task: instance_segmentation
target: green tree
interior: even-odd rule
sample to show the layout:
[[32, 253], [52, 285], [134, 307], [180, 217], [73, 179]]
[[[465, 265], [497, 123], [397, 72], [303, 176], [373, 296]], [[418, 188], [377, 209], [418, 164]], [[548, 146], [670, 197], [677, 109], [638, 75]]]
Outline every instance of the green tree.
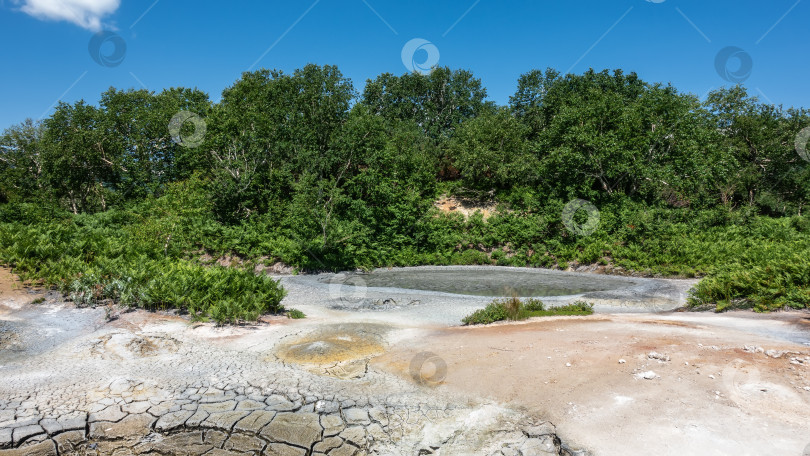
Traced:
[[716, 197], [717, 178], [733, 167], [717, 143], [718, 135], [695, 97], [680, 94], [670, 86], [647, 84], [632, 73], [601, 71], [560, 77], [551, 69], [544, 73], [534, 72], [521, 77], [518, 93], [512, 98], [512, 109], [530, 132], [531, 146], [540, 162], [539, 171], [540, 187], [548, 194], [564, 199], [575, 197], [597, 200], [613, 199], [629, 196], [651, 203], [665, 203], [677, 206], [701, 205]]
[[334, 150], [347, 163], [351, 163], [340, 185], [353, 202], [346, 209], [346, 216], [359, 220], [373, 232], [373, 242], [402, 246], [412, 243], [413, 228], [428, 210], [435, 195], [436, 184], [434, 163], [430, 155], [429, 142], [413, 122], [400, 122], [389, 126], [380, 117], [375, 115], [365, 105], [357, 105], [352, 111], [348, 120], [337, 137]]
[[43, 182], [41, 178], [43, 171], [42, 155], [44, 127], [42, 123], [28, 119], [22, 123], [6, 129], [0, 139], [0, 201], [4, 202], [15, 201], [35, 201], [43, 197]]
[[389, 121], [400, 121], [411, 120], [421, 127], [428, 136], [435, 139], [449, 137], [464, 120], [473, 118], [493, 106], [485, 102], [487, 93], [480, 80], [474, 77], [471, 72], [464, 70], [452, 70], [445, 68], [437, 68], [427, 75], [408, 73], [401, 76], [385, 73], [372, 80], [368, 80], [362, 98], [362, 103], [370, 107], [373, 112]]
[[469, 188], [483, 191], [506, 189], [516, 186], [534, 184], [537, 180], [538, 163], [535, 156], [529, 152], [526, 136], [528, 129], [509, 112], [508, 108], [501, 108], [494, 112], [487, 112], [462, 124], [450, 142], [452, 164], [459, 170], [463, 184]]
[[637, 102], [646, 85], [633, 74], [625, 76], [620, 70], [611, 75], [607, 70], [597, 73], [591, 70], [582, 76], [568, 75], [555, 81], [549, 88], [544, 98], [542, 113], [543, 119], [537, 122], [546, 126], [535, 146], [539, 154], [544, 185], [560, 197], [567, 198], [576, 196], [591, 199], [598, 198], [602, 195], [630, 194], [637, 190], [637, 182], [632, 178], [637, 177], [636, 160], [639, 151], [630, 144], [638, 135], [639, 130], [628, 106]]
[[355, 94], [351, 83], [333, 66], [319, 66], [310, 64], [290, 75], [265, 69], [244, 74], [242, 79], [224, 91], [222, 101], [213, 114], [211, 139], [207, 146], [214, 163], [214, 199], [221, 218], [233, 221], [243, 219], [254, 213], [268, 211], [269, 200], [289, 202], [293, 185], [306, 173], [322, 179], [338, 171], [343, 164], [331, 153], [330, 146], [334, 134], [346, 120], [350, 104]]
[[103, 117], [100, 110], [81, 101], [72, 105], [60, 102], [52, 116], [45, 121], [46, 129], [43, 139], [44, 145], [42, 155], [43, 178], [56, 200], [62, 202], [74, 213], [107, 209], [110, 198], [116, 197], [111, 190], [119, 181], [122, 160], [117, 146], [99, 125]]
[[717, 142], [733, 157], [737, 166], [725, 185], [724, 200], [729, 204], [757, 207], [775, 215], [799, 212], [808, 202], [808, 165], [795, 151], [795, 138], [798, 132], [810, 123], [807, 110], [786, 109], [761, 103], [756, 97], [750, 97], [742, 85], [713, 91], [709, 94], [706, 105], [721, 136]]
[[115, 154], [120, 157], [120, 179], [116, 187], [123, 199], [139, 199], [149, 195], [159, 195], [168, 183], [190, 176], [193, 171], [198, 170], [205, 161], [200, 150], [183, 146], [174, 141], [169, 132], [169, 124], [172, 118], [181, 111], [191, 112], [205, 119], [212, 108], [207, 95], [197, 90], [176, 88], [165, 90], [158, 95], [146, 90], [131, 90], [123, 91], [112, 88], [102, 95], [100, 103], [103, 112], [98, 126], [109, 139], [109, 144], [116, 149]]
[[560, 77], [560, 73], [556, 70], [549, 68], [544, 71], [536, 69], [524, 74], [519, 77], [516, 93], [510, 97], [509, 104], [515, 116], [523, 122], [529, 129], [529, 140], [536, 140], [545, 127], [547, 119], [544, 113], [544, 100], [550, 88]]

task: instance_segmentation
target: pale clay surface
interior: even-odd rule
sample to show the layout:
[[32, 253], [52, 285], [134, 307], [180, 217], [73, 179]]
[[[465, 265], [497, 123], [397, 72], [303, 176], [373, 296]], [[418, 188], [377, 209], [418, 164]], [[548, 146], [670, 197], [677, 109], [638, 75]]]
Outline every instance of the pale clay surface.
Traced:
[[[30, 304], [36, 296], [10, 286], [13, 277], [3, 270], [0, 307], [0, 455], [113, 454], [421, 455], [694, 454], [682, 450], [687, 442], [714, 442], [703, 454], [718, 454], [742, 448], [738, 454], [769, 448], [799, 455], [810, 439], [806, 429], [809, 391], [802, 390], [810, 364], [802, 328], [771, 322], [751, 331], [745, 318], [729, 322], [704, 314], [603, 314], [565, 321], [554, 319], [480, 328], [447, 327], [488, 299], [371, 288], [361, 296], [348, 289], [330, 289], [314, 277], [283, 277], [289, 295], [283, 304], [305, 311], [310, 318], [296, 321], [275, 317], [255, 326], [216, 328], [209, 324], [192, 324], [177, 316], [135, 311], [106, 324], [103, 309], [74, 309], [51, 293], [43, 304]], [[696, 357], [676, 341], [693, 333], [710, 343], [707, 335], [725, 331], [730, 346], [693, 349], [704, 357]], [[666, 384], [697, 364], [703, 370], [700, 383]], [[656, 292], [681, 297], [691, 283], [662, 281], [677, 291]], [[635, 407], [647, 411], [647, 427], [626, 414]], [[637, 381], [632, 374], [653, 369], [660, 378]], [[766, 429], [740, 433], [736, 423], [765, 425]], [[610, 336], [611, 344], [580, 346], [579, 341], [600, 339]], [[790, 383], [775, 374], [792, 367]], [[670, 362], [648, 356], [653, 351], [671, 356]], [[624, 331], [632, 331], [633, 343], [619, 341]], [[710, 402], [710, 414], [700, 411], [699, 401]], [[424, 369], [412, 371], [415, 358]], [[670, 429], [661, 413], [676, 423]], [[769, 443], [761, 436], [770, 434], [777, 438]], [[741, 341], [752, 343], [744, 352]], [[623, 295], [624, 307], [633, 303]], [[710, 372], [724, 378], [708, 379]], [[762, 398], [763, 387], [772, 395]]]

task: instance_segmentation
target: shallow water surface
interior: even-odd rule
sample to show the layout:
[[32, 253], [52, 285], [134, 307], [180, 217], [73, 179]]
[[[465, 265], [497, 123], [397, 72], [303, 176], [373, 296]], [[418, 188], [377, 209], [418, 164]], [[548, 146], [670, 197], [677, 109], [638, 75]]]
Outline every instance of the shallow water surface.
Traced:
[[452, 268], [432, 269], [420, 268], [414, 269], [377, 270], [370, 273], [345, 273], [334, 275], [324, 280], [329, 283], [338, 283], [344, 285], [424, 290], [457, 294], [492, 297], [511, 296], [527, 297], [536, 296], [566, 296], [590, 292], [614, 290], [635, 285], [636, 281], [626, 278], [591, 274], [567, 273], [556, 271], [508, 268]]

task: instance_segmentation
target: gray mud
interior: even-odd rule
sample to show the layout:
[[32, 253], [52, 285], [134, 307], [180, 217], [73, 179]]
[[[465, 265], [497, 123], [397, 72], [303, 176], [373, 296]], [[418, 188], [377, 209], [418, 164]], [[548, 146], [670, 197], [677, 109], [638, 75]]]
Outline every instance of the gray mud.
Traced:
[[331, 273], [282, 277], [283, 284], [291, 292], [284, 304], [294, 307], [377, 313], [379, 318], [407, 319], [427, 324], [459, 325], [463, 317], [483, 307], [495, 297], [528, 296], [539, 298], [552, 307], [580, 300], [591, 302], [598, 313], [671, 311], [686, 304], [688, 290], [698, 281], [620, 277], [597, 274], [505, 267], [475, 266], [451, 266], [447, 267], [425, 267], [378, 269], [368, 273]]
[[0, 316], [0, 365], [26, 360], [31, 356], [48, 352], [84, 334], [89, 333], [104, 325], [104, 311], [97, 309], [78, 309], [71, 307], [66, 307], [58, 301], [57, 294], [49, 294], [49, 299], [41, 304], [31, 304], [18, 309], [8, 311]]
[[475, 267], [454, 267], [432, 268], [412, 268], [378, 269], [369, 273], [345, 273], [319, 278], [323, 283], [380, 288], [394, 288], [431, 291], [473, 296], [496, 297], [510, 296], [529, 297], [541, 296], [545, 297], [577, 295], [586, 293], [613, 290], [637, 286], [641, 281], [630, 278], [590, 274], [571, 274], [558, 271], [531, 269]]

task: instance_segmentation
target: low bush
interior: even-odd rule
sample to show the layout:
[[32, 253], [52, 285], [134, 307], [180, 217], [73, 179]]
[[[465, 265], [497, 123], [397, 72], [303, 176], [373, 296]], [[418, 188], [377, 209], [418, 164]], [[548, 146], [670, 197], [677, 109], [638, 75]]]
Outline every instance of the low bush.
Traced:
[[579, 301], [563, 306], [547, 308], [541, 300], [527, 297], [524, 301], [517, 297], [494, 300], [484, 308], [476, 311], [461, 320], [466, 325], [490, 324], [495, 322], [508, 320], [513, 321], [525, 320], [532, 317], [555, 316], [561, 315], [566, 316], [589, 315], [593, 313], [593, 305], [585, 302]]
[[19, 222], [0, 223], [0, 261], [12, 267], [22, 278], [57, 288], [78, 306], [94, 306], [109, 302], [149, 309], [175, 308], [188, 313], [196, 320], [213, 320], [221, 324], [256, 320], [261, 314], [285, 312], [281, 302], [285, 293], [279, 282], [263, 275], [256, 275], [253, 270], [202, 265], [175, 253], [162, 233], [150, 239], [140, 239], [132, 233], [144, 234], [130, 226], [119, 226], [107, 217], [76, 217], [55, 222], [24, 225]]
[[552, 307], [548, 309], [543, 309], [529, 313], [531, 317], [548, 316], [579, 316], [590, 315], [594, 313], [593, 304], [582, 301], [578, 301], [562, 306]]
[[694, 289], [688, 301], [689, 306], [695, 308], [713, 307], [717, 312], [733, 309], [752, 308], [756, 311], [763, 312], [787, 309], [803, 309], [810, 308], [810, 263], [806, 260], [810, 250], [806, 250], [783, 258], [778, 258], [764, 265], [749, 265], [745, 267], [726, 267], [700, 282]]
[[471, 325], [490, 324], [499, 321], [510, 319], [506, 307], [499, 301], [493, 301], [484, 308], [477, 310], [471, 314], [463, 318], [462, 321], [465, 325]]

